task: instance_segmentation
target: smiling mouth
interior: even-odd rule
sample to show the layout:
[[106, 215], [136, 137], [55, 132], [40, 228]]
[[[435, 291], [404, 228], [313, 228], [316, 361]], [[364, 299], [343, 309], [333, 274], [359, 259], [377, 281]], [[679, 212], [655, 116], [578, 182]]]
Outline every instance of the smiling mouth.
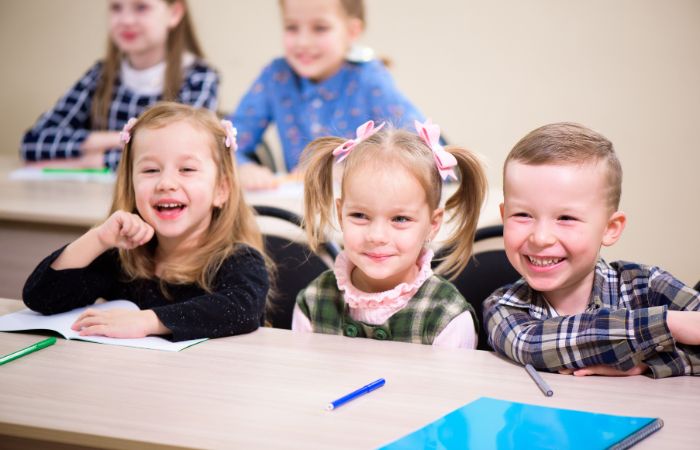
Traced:
[[160, 212], [178, 211], [184, 209], [186, 205], [179, 203], [163, 203], [155, 205], [155, 209]]
[[382, 262], [392, 257], [392, 255], [388, 254], [365, 254], [366, 257], [373, 261], [378, 262]]
[[532, 265], [539, 267], [547, 267], [555, 265], [559, 263], [565, 259], [563, 258], [551, 258], [553, 257], [545, 258], [538, 258], [531, 256], [526, 256]]

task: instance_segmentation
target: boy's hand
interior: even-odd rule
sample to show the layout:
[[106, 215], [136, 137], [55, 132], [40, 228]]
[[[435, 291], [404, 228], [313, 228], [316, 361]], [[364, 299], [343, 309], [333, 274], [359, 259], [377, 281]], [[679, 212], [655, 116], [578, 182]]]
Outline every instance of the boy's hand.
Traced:
[[674, 339], [680, 343], [690, 345], [700, 345], [700, 311], [669, 311], [667, 313], [667, 325]]
[[108, 248], [132, 249], [147, 243], [153, 237], [154, 229], [137, 215], [123, 211], [116, 211], [102, 224], [96, 228], [98, 238], [101, 244]]
[[136, 311], [120, 309], [116, 309], [104, 311], [93, 309], [88, 309], [81, 314], [71, 326], [72, 330], [79, 331], [80, 336], [87, 336], [98, 335], [116, 338], [139, 338], [155, 334], [167, 334], [170, 332], [160, 321], [152, 310], [146, 310]]
[[648, 365], [642, 363], [626, 371], [623, 371], [610, 366], [600, 365], [591, 366], [581, 369], [560, 369], [558, 373], [567, 375], [582, 376], [598, 375], [605, 376], [632, 376], [644, 374], [648, 369]]

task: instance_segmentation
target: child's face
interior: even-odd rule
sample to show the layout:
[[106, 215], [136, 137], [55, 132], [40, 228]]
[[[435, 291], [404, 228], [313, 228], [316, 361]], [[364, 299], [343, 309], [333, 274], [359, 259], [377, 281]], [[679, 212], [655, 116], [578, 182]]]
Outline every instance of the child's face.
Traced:
[[412, 282], [418, 272], [417, 260], [426, 240], [432, 239], [438, 231], [442, 221], [442, 208], [432, 212], [426, 200], [426, 193], [414, 176], [404, 169], [397, 169], [392, 171], [367, 169], [354, 172], [351, 177], [346, 177], [343, 188], [343, 198], [337, 200], [339, 219], [343, 234], [344, 249], [349, 259], [357, 266], [352, 277], [355, 286], [367, 292], [380, 292], [392, 289], [402, 282]]
[[184, 11], [182, 4], [178, 2], [170, 5], [163, 0], [109, 0], [109, 30], [111, 39], [120, 50], [125, 53], [130, 62], [143, 61], [154, 64], [164, 60], [166, 52], [166, 44], [169, 31], [179, 23]]
[[505, 202], [500, 206], [504, 224], [504, 238], [505, 248], [509, 261], [533, 289], [544, 293], [553, 306], [561, 305], [561, 300], [586, 302], [591, 292], [594, 267], [597, 261], [601, 245], [612, 245], [618, 238], [624, 227], [624, 214], [612, 211], [608, 203], [604, 165], [590, 163], [578, 165], [528, 165], [513, 161], [508, 163], [505, 174], [504, 191]]
[[217, 181], [217, 166], [212, 156], [213, 141], [210, 135], [202, 129], [194, 126], [186, 121], [178, 121], [161, 128], [142, 128], [136, 133], [132, 144], [133, 154], [133, 181], [137, 209], [142, 218], [154, 228], [160, 244], [168, 242], [176, 244], [189, 243], [196, 245], [209, 226], [213, 208], [222, 206], [228, 195], [227, 183]]
[[341, 67], [351, 44], [356, 40], [362, 30], [362, 23], [357, 19], [348, 17], [343, 10], [339, 0], [284, 0], [282, 6], [283, 21], [284, 27], [283, 42], [286, 59], [295, 72], [300, 76], [315, 81], [321, 81], [335, 74]]

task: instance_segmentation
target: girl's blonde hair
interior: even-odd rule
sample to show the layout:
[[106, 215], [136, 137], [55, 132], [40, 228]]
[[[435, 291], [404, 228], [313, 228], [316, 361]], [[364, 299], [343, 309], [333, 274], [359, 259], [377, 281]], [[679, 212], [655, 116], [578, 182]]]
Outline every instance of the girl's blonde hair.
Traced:
[[[389, 171], [398, 164], [417, 179], [425, 191], [429, 208], [433, 211], [440, 207], [443, 182], [437, 168], [432, 149], [416, 134], [387, 127], [356, 145], [344, 161], [341, 185], [341, 196], [347, 179], [358, 171], [378, 168]], [[455, 226], [444, 244], [446, 250], [436, 272], [454, 277], [466, 266], [471, 255], [473, 241], [480, 212], [487, 191], [487, 180], [481, 163], [476, 155], [467, 149], [455, 146], [448, 146], [444, 149], [456, 158], [458, 165], [459, 185], [454, 194], [447, 199], [445, 209], [450, 222], [454, 222]], [[336, 137], [323, 137], [312, 141], [303, 152], [302, 159], [306, 168], [304, 180], [305, 222], [309, 244], [315, 251], [323, 240], [327, 229], [334, 221], [333, 175], [334, 157], [332, 153], [337, 146], [344, 143], [347, 139]]]
[[[179, 121], [184, 121], [210, 134], [211, 140], [212, 157], [217, 167], [217, 184], [223, 182], [228, 186], [229, 194], [222, 206], [213, 209], [210, 225], [200, 244], [176, 264], [165, 266], [160, 276], [162, 282], [181, 284], [195, 283], [210, 292], [213, 279], [224, 260], [236, 251], [239, 244], [244, 244], [254, 248], [264, 255], [263, 240], [252, 209], [245, 203], [231, 150], [225, 146], [226, 131], [212, 111], [172, 102], [160, 102], [147, 109], [138, 119], [130, 130], [131, 138], [125, 146], [118, 170], [111, 213], [121, 209], [138, 215], [133, 182], [133, 162], [135, 137], [141, 129], [157, 129]], [[120, 250], [120, 260], [127, 275], [132, 279], [154, 278], [155, 274], [154, 254], [157, 244], [157, 237], [148, 244], [131, 250]]]
[[[180, 3], [183, 8], [183, 16], [177, 25], [169, 31], [166, 46], [166, 66], [163, 85], [162, 100], [168, 101], [175, 100], [181, 88], [183, 80], [182, 62], [185, 51], [192, 53], [195, 57], [202, 59], [204, 57], [191, 20], [186, 0], [162, 0], [171, 6], [176, 3]], [[92, 126], [94, 130], [107, 129], [109, 110], [113, 94], [114, 85], [120, 70], [121, 61], [124, 55], [120, 51], [112, 40], [108, 37], [107, 50], [101, 72], [92, 101], [91, 110]]]

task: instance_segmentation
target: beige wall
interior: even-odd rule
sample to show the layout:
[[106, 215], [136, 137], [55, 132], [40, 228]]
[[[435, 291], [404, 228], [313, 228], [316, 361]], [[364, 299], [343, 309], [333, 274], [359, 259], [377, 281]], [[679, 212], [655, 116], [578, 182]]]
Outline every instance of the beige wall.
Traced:
[[[696, 0], [594, 0], [585, 2], [552, 0], [507, 1], [445, 0], [430, 2], [415, 0], [367, 0], [370, 24], [363, 41], [394, 61], [393, 72], [398, 84], [421, 109], [443, 127], [452, 142], [467, 145], [488, 159], [491, 184], [499, 188], [501, 163], [511, 146], [529, 130], [548, 122], [565, 120], [581, 122], [602, 132], [614, 142], [624, 166], [623, 207], [630, 219], [622, 241], [604, 253], [608, 257], [658, 264], [692, 285], [700, 278], [700, 245], [697, 171], [700, 166], [697, 132], [700, 122], [700, 3]], [[0, 0], [0, 52], [3, 62], [0, 87], [0, 152], [15, 153], [22, 132], [48, 107], [101, 55], [104, 47], [106, 2], [97, 0]], [[280, 53], [280, 26], [276, 0], [190, 0], [195, 21], [209, 59], [222, 72], [221, 109], [230, 111], [266, 61]]]

